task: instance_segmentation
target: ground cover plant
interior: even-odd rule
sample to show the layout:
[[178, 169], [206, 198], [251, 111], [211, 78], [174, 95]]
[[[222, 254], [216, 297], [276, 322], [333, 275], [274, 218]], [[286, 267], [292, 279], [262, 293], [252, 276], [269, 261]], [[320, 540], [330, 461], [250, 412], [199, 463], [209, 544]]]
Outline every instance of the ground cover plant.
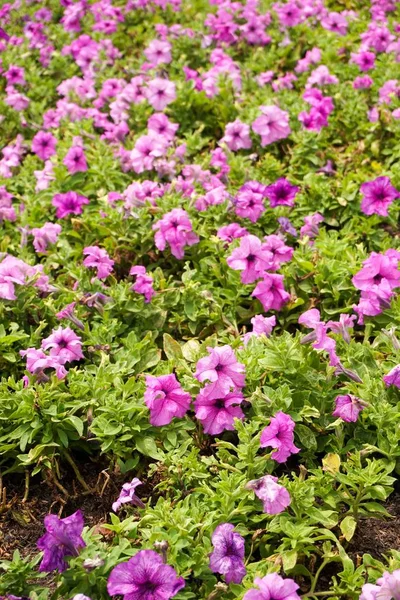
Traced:
[[320, 597], [371, 600], [400, 600], [400, 295], [400, 8], [397, 0], [238, 0], [15, 0], [0, 6], [0, 142], [0, 598], [10, 600], [170, 600], [295, 600]]

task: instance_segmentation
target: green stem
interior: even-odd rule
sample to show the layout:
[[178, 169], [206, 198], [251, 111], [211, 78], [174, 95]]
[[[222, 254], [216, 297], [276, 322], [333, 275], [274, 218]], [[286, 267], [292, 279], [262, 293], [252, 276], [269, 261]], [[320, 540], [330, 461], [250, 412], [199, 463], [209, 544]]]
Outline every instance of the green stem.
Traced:
[[313, 578], [312, 584], [310, 590], [310, 594], [314, 593], [319, 577], [326, 564], [330, 561], [324, 560], [319, 567], [316, 572], [314, 577]]
[[23, 504], [27, 502], [29, 494], [30, 482], [30, 474], [28, 469], [26, 469], [25, 474], [25, 490], [24, 495], [22, 501]]

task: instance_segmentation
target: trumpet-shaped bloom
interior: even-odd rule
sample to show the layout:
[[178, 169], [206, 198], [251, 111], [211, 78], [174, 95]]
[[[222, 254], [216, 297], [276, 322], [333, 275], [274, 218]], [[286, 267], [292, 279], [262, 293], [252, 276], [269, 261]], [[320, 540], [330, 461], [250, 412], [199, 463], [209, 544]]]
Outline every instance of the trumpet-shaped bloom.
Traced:
[[107, 587], [108, 593], [112, 596], [117, 595], [121, 595], [124, 600], [169, 600], [175, 596], [185, 585], [185, 581], [182, 577], [178, 577], [174, 568], [169, 565], [163, 563], [163, 559], [157, 552], [150, 550], [140, 550], [136, 555], [127, 561], [116, 566], [111, 572], [108, 580]]
[[174, 417], [183, 417], [189, 409], [191, 401], [191, 395], [184, 391], [174, 374], [170, 374], [157, 377], [146, 375], [146, 390], [144, 396], [145, 402], [150, 411], [150, 424], [157, 426], [162, 426], [170, 423]]
[[195, 376], [200, 382], [210, 381], [213, 385], [208, 388], [208, 396], [213, 395], [217, 397], [219, 395], [223, 397], [235, 388], [243, 388], [245, 384], [245, 376], [244, 372], [245, 368], [243, 364], [238, 362], [232, 348], [228, 344], [221, 347], [211, 348], [207, 348], [209, 355], [201, 359], [197, 362]]
[[271, 447], [276, 450], [271, 454], [271, 458], [280, 463], [286, 462], [290, 455], [298, 453], [301, 450], [294, 445], [294, 433], [295, 423], [291, 417], [279, 410], [274, 417], [272, 417], [269, 425], [262, 430], [260, 441], [260, 445], [262, 448], [267, 447]]
[[244, 595], [243, 600], [300, 600], [300, 596], [296, 593], [299, 587], [294, 580], [288, 578], [286, 579], [282, 578], [278, 573], [271, 573], [262, 578], [255, 578], [254, 582], [258, 589], [251, 589]]
[[265, 513], [273, 515], [278, 514], [283, 511], [290, 505], [291, 501], [290, 495], [286, 488], [277, 483], [278, 478], [270, 475], [265, 475], [259, 479], [251, 481], [246, 484], [246, 489], [252, 489], [257, 497], [263, 502], [263, 509]]
[[246, 568], [244, 564], [245, 546], [245, 540], [241, 535], [234, 531], [234, 525], [229, 523], [222, 523], [216, 527], [211, 538], [214, 549], [210, 557], [209, 565], [212, 572], [224, 575], [226, 583], [241, 583], [242, 580], [246, 573]]
[[86, 545], [81, 536], [84, 524], [83, 513], [79, 510], [64, 519], [60, 519], [55, 515], [49, 515], [45, 517], [44, 521], [46, 532], [38, 541], [37, 545], [39, 549], [44, 551], [44, 555], [39, 567], [39, 571], [44, 571], [49, 572], [57, 569], [61, 572], [67, 568], [67, 563], [65, 559], [68, 556], [77, 556], [79, 549]]

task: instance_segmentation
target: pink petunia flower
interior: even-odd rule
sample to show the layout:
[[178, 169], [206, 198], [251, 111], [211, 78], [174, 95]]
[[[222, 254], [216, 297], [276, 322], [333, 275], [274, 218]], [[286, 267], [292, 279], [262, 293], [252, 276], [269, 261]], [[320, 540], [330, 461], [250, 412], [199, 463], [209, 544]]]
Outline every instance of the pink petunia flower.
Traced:
[[46, 161], [52, 156], [56, 154], [56, 150], [57, 140], [51, 133], [43, 131], [39, 131], [32, 140], [32, 150], [41, 160]]
[[264, 311], [275, 310], [279, 311], [290, 299], [290, 294], [284, 289], [283, 282], [283, 275], [264, 273], [264, 279], [258, 283], [251, 295], [255, 297], [263, 304]]
[[262, 448], [271, 447], [276, 450], [271, 454], [271, 458], [280, 463], [286, 462], [290, 455], [298, 453], [301, 450], [294, 445], [294, 433], [295, 423], [291, 417], [279, 410], [274, 417], [272, 417], [269, 425], [262, 430], [260, 441], [260, 445]]
[[239, 405], [243, 400], [243, 394], [238, 390], [218, 396], [215, 392], [214, 384], [208, 384], [197, 396], [194, 405], [196, 418], [202, 423], [205, 433], [212, 435], [217, 435], [221, 433], [225, 430], [234, 430], [234, 419], [244, 419], [244, 414]]
[[209, 355], [201, 359], [197, 362], [195, 376], [199, 382], [210, 381], [212, 385], [208, 386], [207, 393], [208, 396], [223, 397], [232, 390], [238, 388], [243, 388], [245, 384], [245, 368], [243, 364], [238, 362], [232, 348], [228, 345], [214, 348], [208, 347]]
[[83, 253], [86, 257], [83, 262], [83, 265], [87, 267], [94, 267], [97, 271], [97, 278], [101, 280], [107, 278], [113, 270], [113, 266], [115, 261], [109, 257], [108, 253], [103, 249], [97, 246], [91, 246], [83, 248]]
[[278, 514], [285, 510], [291, 503], [291, 498], [289, 493], [284, 486], [277, 483], [278, 478], [270, 475], [265, 475], [259, 479], [248, 482], [245, 487], [254, 491], [255, 495], [263, 502], [263, 509], [265, 513], [272, 515]]
[[269, 106], [261, 106], [260, 108], [262, 115], [255, 120], [252, 125], [253, 131], [261, 136], [261, 145], [265, 146], [282, 139], [285, 139], [291, 132], [289, 124], [289, 116], [287, 112], [282, 110], [276, 106], [273, 105]]
[[174, 374], [170, 374], [157, 377], [146, 375], [146, 390], [144, 396], [145, 402], [150, 411], [150, 423], [155, 426], [160, 426], [169, 424], [174, 417], [183, 417], [189, 409], [191, 401], [191, 395], [184, 391]]
[[241, 271], [241, 279], [242, 283], [247, 284], [252, 283], [258, 279], [262, 278], [265, 271], [273, 267], [273, 255], [265, 249], [259, 238], [253, 235], [247, 235], [241, 238], [239, 247], [234, 249], [231, 254], [227, 259], [227, 263], [232, 269]]
[[167, 244], [170, 246], [172, 255], [181, 260], [184, 255], [184, 250], [185, 246], [191, 246], [199, 242], [199, 238], [192, 230], [192, 225], [186, 211], [180, 208], [176, 208], [167, 213], [157, 222], [153, 225], [152, 229], [156, 231], [155, 238], [156, 247], [161, 251], [165, 250]]
[[52, 205], [57, 208], [56, 214], [57, 218], [63, 218], [70, 214], [78, 215], [83, 213], [83, 205], [89, 204], [89, 199], [73, 191], [70, 191], [66, 193], [59, 193], [54, 196], [52, 201]]
[[61, 364], [68, 362], [78, 361], [84, 358], [82, 351], [82, 342], [80, 337], [76, 335], [74, 331], [68, 327], [64, 328], [60, 326], [58, 329], [54, 330], [50, 336], [42, 340], [41, 346], [43, 350], [50, 350], [50, 356], [56, 357]]

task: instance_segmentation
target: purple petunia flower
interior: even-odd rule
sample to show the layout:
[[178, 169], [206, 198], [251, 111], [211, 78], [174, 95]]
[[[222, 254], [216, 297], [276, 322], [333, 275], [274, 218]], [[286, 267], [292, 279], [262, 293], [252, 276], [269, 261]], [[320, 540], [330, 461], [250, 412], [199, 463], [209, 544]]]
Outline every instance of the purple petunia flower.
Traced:
[[86, 257], [83, 262], [83, 265], [87, 267], [92, 267], [96, 269], [97, 273], [97, 278], [101, 280], [107, 278], [113, 270], [113, 266], [115, 261], [109, 257], [108, 253], [103, 249], [97, 246], [90, 246], [83, 249], [83, 253]]
[[157, 222], [151, 227], [156, 231], [155, 238], [155, 243], [157, 248], [162, 251], [165, 249], [167, 244], [170, 246], [172, 255], [181, 260], [184, 255], [184, 247], [196, 244], [199, 240], [198, 236], [192, 231], [192, 225], [186, 211], [180, 208], [176, 208], [167, 213]]
[[81, 536], [84, 524], [83, 515], [82, 511], [79, 510], [64, 519], [60, 519], [55, 515], [47, 515], [44, 520], [44, 524], [47, 532], [38, 540], [37, 545], [39, 549], [44, 551], [44, 555], [39, 567], [39, 571], [44, 571], [49, 572], [57, 569], [61, 572], [68, 567], [65, 557], [78, 555], [78, 549], [86, 545]]
[[270, 475], [265, 475], [259, 479], [250, 481], [245, 485], [246, 489], [252, 489], [257, 497], [263, 502], [263, 508], [264, 512], [271, 515], [278, 514], [291, 504], [291, 498], [289, 493], [284, 486], [277, 483], [278, 478]]
[[123, 504], [128, 503], [137, 506], [141, 508], [145, 508], [145, 505], [140, 498], [139, 499], [135, 492], [135, 488], [143, 484], [138, 478], [135, 478], [130, 482], [123, 484], [120, 494], [118, 498], [112, 505], [112, 510], [116, 513]]
[[390, 372], [383, 377], [384, 384], [388, 387], [392, 385], [393, 385], [400, 389], [400, 365], [396, 365]]
[[253, 330], [243, 335], [243, 341], [246, 346], [250, 338], [254, 337], [258, 337], [262, 335], [269, 337], [272, 331], [276, 324], [276, 316], [269, 317], [265, 317], [261, 315], [256, 315], [250, 320], [253, 326]]
[[70, 174], [73, 174], [79, 172], [85, 172], [88, 168], [84, 151], [82, 147], [78, 145], [71, 147], [68, 151], [64, 159], [63, 158], [63, 163], [67, 168]]
[[52, 244], [56, 243], [59, 235], [62, 229], [60, 225], [49, 222], [47, 222], [40, 228], [34, 228], [30, 231], [34, 237], [33, 244], [36, 252], [45, 252], [48, 244]]
[[169, 600], [175, 596], [185, 585], [185, 581], [182, 577], [178, 577], [174, 568], [169, 565], [163, 563], [161, 556], [154, 551], [150, 550], [141, 550], [133, 557], [128, 561], [117, 565], [111, 572], [108, 580], [107, 587], [108, 592], [111, 596], [116, 595], [122, 595], [123, 600]]
[[275, 208], [277, 206], [294, 206], [294, 200], [300, 188], [297, 186], [293, 185], [285, 178], [279, 178], [276, 182], [270, 185], [265, 187], [265, 196], [269, 199], [271, 208]]
[[271, 447], [277, 450], [271, 454], [271, 458], [279, 463], [285, 463], [291, 454], [296, 454], [301, 450], [294, 445], [294, 433], [295, 423], [291, 417], [279, 410], [271, 419], [269, 425], [262, 430], [260, 441], [260, 445], [262, 448]]
[[272, 309], [278, 311], [290, 300], [290, 294], [284, 289], [283, 282], [283, 275], [264, 273], [263, 278], [257, 285], [251, 295], [257, 298], [261, 303], [266, 312]]
[[131, 288], [134, 291], [139, 294], [142, 294], [145, 298], [145, 302], [149, 303], [155, 294], [153, 287], [153, 278], [146, 273], [146, 268], [143, 266], [133, 266], [130, 270], [129, 274], [136, 276], [136, 280], [134, 284]]
[[286, 138], [291, 132], [289, 124], [289, 116], [287, 112], [274, 105], [262, 106], [260, 108], [262, 115], [255, 120], [252, 125], [253, 131], [261, 136], [261, 145], [264, 146], [268, 145], [276, 141]]
[[50, 336], [42, 340], [41, 346], [43, 350], [50, 350], [50, 357], [56, 357], [60, 364], [64, 364], [68, 362], [78, 361], [84, 358], [82, 351], [82, 342], [80, 337], [75, 334], [73, 330], [68, 327], [64, 328], [60, 327], [54, 331]]
[[247, 235], [241, 238], [239, 247], [235, 248], [227, 259], [227, 263], [232, 269], [241, 271], [241, 279], [242, 283], [247, 284], [252, 283], [258, 279], [262, 278], [264, 271], [273, 268], [273, 257], [272, 253], [266, 250], [258, 237], [251, 235]]
[[57, 218], [63, 218], [70, 214], [78, 215], [82, 213], [83, 209], [82, 208], [84, 204], [89, 204], [89, 199], [73, 191], [68, 191], [70, 192], [56, 194], [53, 198], [52, 205], [57, 208], [56, 214]]
[[56, 154], [56, 150], [57, 140], [50, 132], [39, 131], [32, 140], [32, 150], [41, 160], [45, 161], [55, 154]]
[[243, 537], [234, 531], [234, 525], [229, 523], [222, 523], [216, 527], [211, 538], [214, 549], [210, 556], [209, 566], [212, 572], [224, 575], [226, 583], [241, 583], [242, 580], [246, 573], [246, 568], [244, 564], [245, 546], [245, 541]]
[[146, 375], [146, 390], [144, 396], [145, 402], [150, 411], [150, 424], [157, 426], [162, 426], [170, 423], [174, 417], [183, 417], [189, 409], [191, 401], [191, 397], [189, 393], [184, 391], [174, 374], [170, 374], [157, 377]]
[[75, 316], [74, 312], [76, 304], [76, 302], [73, 302], [67, 305], [66, 305], [64, 309], [63, 309], [57, 313], [56, 314], [56, 318], [60, 320], [66, 319], [69, 320], [76, 325], [79, 329], [84, 330], [84, 326], [82, 322]]
[[243, 394], [238, 390], [222, 395], [217, 393], [212, 384], [208, 384], [200, 392], [197, 396], [194, 405], [196, 418], [202, 423], [205, 433], [212, 435], [217, 435], [226, 430], [234, 430], [234, 419], [244, 419], [244, 413], [239, 405], [243, 400]]
[[222, 227], [218, 229], [217, 233], [217, 237], [223, 241], [230, 243], [234, 240], [245, 236], [250, 233], [243, 227], [242, 227], [237, 223], [232, 223]]
[[56, 372], [56, 376], [60, 380], [64, 379], [67, 374], [67, 372], [62, 363], [56, 356], [47, 356], [42, 350], [33, 348], [28, 348], [25, 350], [20, 350], [19, 354], [23, 357], [26, 357], [26, 368], [30, 373], [34, 374], [39, 382], [47, 382], [50, 378], [43, 372], [47, 369], [54, 368]]
[[243, 596], [243, 600], [300, 600], [300, 596], [296, 593], [299, 587], [294, 580], [288, 578], [284, 579], [277, 573], [271, 573], [262, 578], [255, 578], [254, 582], [258, 587], [260, 589], [251, 589]]
[[221, 140], [221, 142], [225, 142], [228, 147], [231, 151], [236, 151], [242, 149], [247, 149], [251, 148], [252, 144], [250, 136], [250, 126], [237, 119], [235, 121], [227, 124], [225, 128], [224, 136]]
[[222, 397], [229, 393], [232, 389], [244, 387], [245, 383], [244, 365], [238, 362], [232, 348], [228, 345], [214, 348], [208, 347], [209, 355], [201, 359], [197, 362], [195, 376], [199, 382], [210, 381], [212, 385], [208, 389], [207, 396]]
[[235, 213], [242, 218], [248, 218], [251, 222], [255, 223], [265, 211], [264, 201], [266, 186], [256, 181], [248, 181], [239, 189], [234, 200]]
[[336, 397], [335, 402], [335, 409], [332, 414], [333, 416], [341, 418], [344, 422], [356, 422], [359, 414], [368, 404], [353, 395], [348, 394], [346, 395], [340, 395]]
[[377, 214], [381, 216], [388, 216], [388, 208], [394, 200], [400, 197], [400, 192], [392, 185], [389, 177], [384, 176], [376, 178], [374, 181], [367, 182], [361, 185], [360, 190], [363, 196], [361, 204], [361, 210], [367, 215]]
[[167, 79], [159, 78], [155, 78], [148, 83], [146, 90], [146, 97], [148, 101], [155, 110], [160, 111], [164, 110], [165, 107], [176, 99], [176, 88], [174, 83]]

